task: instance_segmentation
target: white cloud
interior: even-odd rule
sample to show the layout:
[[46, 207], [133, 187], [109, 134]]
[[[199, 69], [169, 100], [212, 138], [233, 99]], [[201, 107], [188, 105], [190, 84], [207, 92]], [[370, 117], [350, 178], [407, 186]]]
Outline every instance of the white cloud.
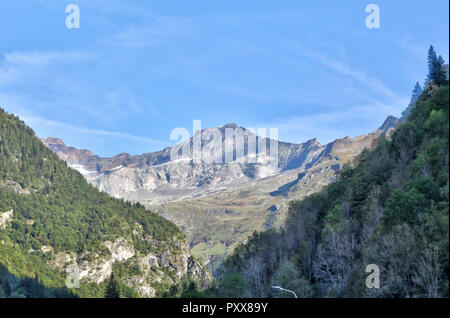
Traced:
[[53, 67], [57, 65], [63, 69], [61, 65], [85, 61], [99, 56], [95, 53], [84, 51], [38, 51], [26, 52], [14, 51], [4, 53], [0, 63], [0, 85], [6, 85], [21, 81], [39, 78], [38, 79], [42, 82], [46, 80]]
[[378, 100], [373, 100], [373, 104], [362, 105], [358, 105], [341, 110], [323, 113], [319, 113], [303, 116], [298, 116], [287, 118], [277, 118], [270, 122], [259, 123], [250, 125], [251, 127], [274, 128], [278, 128], [280, 140], [285, 141], [301, 143], [314, 138], [318, 138], [321, 143], [324, 144], [336, 139], [348, 136], [353, 137], [371, 132], [376, 129], [381, 125], [388, 115], [393, 115], [398, 117], [409, 101], [407, 98], [400, 98], [389, 104], [386, 104]]
[[[11, 109], [15, 104], [14, 108], [29, 109], [35, 114], [42, 112], [62, 112], [66, 109], [70, 113], [78, 113], [80, 118], [104, 123], [110, 125], [115, 125], [131, 115], [147, 113], [155, 117], [161, 118], [159, 111], [150, 101], [141, 102], [130, 90], [116, 82], [105, 85], [100, 81], [95, 80], [96, 68], [103, 68], [106, 62], [100, 53], [93, 51], [43, 51], [21, 52], [14, 51], [5, 53], [0, 61], [0, 94], [4, 102], [4, 107]], [[91, 80], [86, 80], [85, 76], [91, 76]]]
[[386, 97], [392, 98], [396, 97], [396, 93], [389, 88], [380, 80], [376, 78], [370, 76], [363, 71], [354, 69], [340, 61], [333, 59], [329, 58], [323, 54], [317, 53], [306, 53], [310, 58], [315, 60], [344, 76], [350, 77], [358, 82], [363, 85], [373, 93], [380, 94]]
[[22, 66], [26, 65], [41, 66], [46, 65], [50, 62], [58, 60], [65, 62], [70, 62], [82, 60], [89, 59], [97, 55], [90, 52], [84, 51], [40, 51], [26, 52], [14, 51], [10, 52], [4, 53], [4, 57], [2, 63], [15, 65]]
[[31, 117], [25, 116], [20, 118], [26, 123], [32, 127], [42, 128], [42, 126], [46, 126], [46, 127], [63, 129], [66, 131], [71, 131], [71, 132], [89, 135], [96, 135], [112, 137], [134, 141], [147, 144], [158, 145], [165, 145], [166, 142], [145, 137], [137, 136], [122, 132], [121, 132], [93, 129], [81, 127], [70, 124], [57, 121], [48, 120], [38, 117]]
[[147, 25], [134, 25], [127, 28], [127, 29], [114, 34], [100, 41], [100, 43], [107, 45], [130, 48], [145, 48], [151, 46], [158, 45], [171, 40], [181, 37], [186, 37], [191, 36], [189, 29], [189, 24], [184, 20], [174, 18], [158, 17]]

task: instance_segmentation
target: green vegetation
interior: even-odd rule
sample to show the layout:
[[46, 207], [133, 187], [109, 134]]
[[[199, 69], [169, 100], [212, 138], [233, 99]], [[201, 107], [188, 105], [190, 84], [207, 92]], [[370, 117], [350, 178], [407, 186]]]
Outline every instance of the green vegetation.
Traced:
[[207, 298], [208, 296], [207, 294], [201, 291], [201, 286], [199, 286], [198, 282], [194, 280], [188, 275], [184, 275], [180, 282], [178, 284], [172, 285], [169, 291], [162, 294], [161, 296], [164, 298]]
[[[300, 202], [292, 202], [286, 223], [280, 231], [271, 230], [253, 235], [246, 244], [241, 244], [224, 263], [220, 275], [218, 286], [210, 291], [212, 295], [222, 297], [286, 297], [290, 296], [269, 287], [276, 284], [295, 291], [299, 297], [449, 297], [449, 101], [448, 76], [445, 72], [442, 58], [438, 58], [431, 47], [429, 57], [429, 81], [420, 96], [415, 96], [408, 110], [409, 115], [395, 130], [389, 139], [380, 138], [374, 150], [362, 152], [354, 168], [344, 168], [339, 174], [337, 180], [318, 193], [310, 196]], [[369, 263], [379, 265], [381, 276], [380, 289], [366, 289], [366, 267]]]
[[115, 278], [114, 275], [114, 273], [112, 273], [108, 281], [105, 293], [105, 298], [120, 298], [120, 289], [119, 284]]
[[[36, 138], [32, 130], [16, 117], [0, 109], [0, 214], [13, 210], [13, 217], [0, 228], [0, 263], [10, 275], [19, 281], [25, 281], [39, 277], [38, 283], [47, 288], [64, 289], [65, 272], [49, 265], [59, 252], [79, 255], [89, 250], [86, 260], [95, 255], [110, 255], [109, 251], [102, 243], [108, 240], [112, 241], [120, 237], [132, 238], [135, 250], [142, 255], [167, 251], [176, 252], [180, 250], [179, 243], [185, 240], [184, 236], [174, 224], [154, 213], [146, 211], [142, 205], [111, 198], [105, 193], [100, 192], [85, 181], [81, 174], [70, 168]], [[103, 297], [105, 285], [82, 283], [80, 289], [73, 292], [84, 297]], [[53, 295], [47, 290], [41, 294], [22, 290], [21, 295], [27, 296], [31, 295], [45, 297]], [[0, 276], [0, 284], [4, 290], [3, 280]], [[11, 291], [6, 295], [15, 295]], [[49, 247], [46, 252], [42, 247]], [[53, 296], [60, 295], [56, 291]], [[134, 272], [131, 267], [128, 272]], [[1, 295], [6, 294], [0, 290]]]
[[44, 285], [37, 274], [34, 278], [18, 278], [11, 274], [4, 266], [0, 265], [0, 298], [27, 298], [46, 297], [69, 298], [77, 297], [65, 288], [51, 288], [44, 286]]
[[194, 246], [190, 251], [193, 256], [199, 259], [203, 260], [207, 259], [208, 256], [217, 255], [225, 255], [227, 248], [224, 244], [220, 243], [214, 244], [216, 245], [211, 246], [207, 243], [202, 242]]

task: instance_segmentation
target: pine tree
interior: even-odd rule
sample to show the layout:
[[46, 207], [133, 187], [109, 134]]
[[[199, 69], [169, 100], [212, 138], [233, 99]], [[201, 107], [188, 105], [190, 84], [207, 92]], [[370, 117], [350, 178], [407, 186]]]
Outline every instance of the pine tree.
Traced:
[[415, 104], [419, 98], [423, 90], [421, 86], [418, 82], [416, 82], [411, 99], [411, 104]]
[[110, 277], [107, 285], [105, 294], [105, 298], [120, 298], [119, 286], [117, 281], [115, 278], [113, 272]]
[[436, 81], [437, 85], [441, 86], [442, 85], [448, 80], [447, 74], [444, 67], [445, 67], [445, 61], [441, 55], [440, 54], [437, 60], [436, 65], [436, 66], [438, 69]]
[[431, 81], [434, 84], [440, 86], [446, 82], [447, 78], [447, 76], [444, 68], [445, 62], [442, 56], [438, 57], [432, 45], [431, 45], [428, 52], [428, 72], [427, 81]]
[[402, 115], [402, 119], [408, 117], [420, 96], [423, 90], [421, 86], [417, 81], [416, 84], [412, 93], [411, 100], [407, 108], [403, 111]]
[[428, 58], [427, 62], [428, 66], [428, 73], [427, 80], [433, 80], [435, 77], [436, 71], [435, 67], [438, 60], [436, 53], [432, 45], [431, 45], [428, 52]]

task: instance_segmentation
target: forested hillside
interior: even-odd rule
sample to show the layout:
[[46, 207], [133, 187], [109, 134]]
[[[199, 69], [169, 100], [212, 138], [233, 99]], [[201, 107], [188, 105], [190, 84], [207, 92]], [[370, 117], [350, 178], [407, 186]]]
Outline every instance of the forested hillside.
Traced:
[[[174, 224], [151, 212], [146, 211], [143, 206], [112, 198], [87, 183], [81, 174], [70, 168], [36, 138], [32, 130], [16, 117], [0, 109], [0, 297], [29, 297], [90, 296], [103, 297], [108, 278], [113, 271], [123, 296], [157, 296], [169, 291], [187, 272], [187, 262], [196, 263], [185, 254], [187, 249], [184, 236]], [[82, 278], [80, 288], [68, 291], [65, 287], [66, 265], [79, 264]]]
[[[449, 293], [449, 140], [449, 110], [448, 65], [444, 66], [443, 59], [437, 56], [431, 46], [428, 60], [429, 74], [424, 90], [416, 86], [412, 100], [405, 114], [404, 120], [395, 130], [390, 139], [380, 138], [374, 150], [360, 154], [356, 167], [341, 170], [336, 181], [319, 193], [310, 196], [299, 202], [292, 202], [287, 222], [281, 230], [256, 233], [244, 245], [240, 245], [224, 263], [219, 284], [212, 294], [224, 297], [289, 297], [290, 295], [270, 287], [276, 285], [295, 291], [299, 297], [448, 297]], [[366, 267], [371, 263], [380, 267], [380, 288], [366, 289]]]

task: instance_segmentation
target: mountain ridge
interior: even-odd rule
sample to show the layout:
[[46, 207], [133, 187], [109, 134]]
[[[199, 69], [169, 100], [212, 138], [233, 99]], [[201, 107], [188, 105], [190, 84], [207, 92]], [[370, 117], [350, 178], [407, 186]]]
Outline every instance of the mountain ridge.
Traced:
[[[164, 148], [162, 150], [135, 155], [130, 155], [126, 151], [111, 157], [101, 157], [94, 154], [88, 149], [78, 149], [74, 147], [66, 145], [62, 139], [55, 137], [41, 137], [40, 139], [46, 146], [59, 155], [64, 160], [70, 163], [83, 164], [90, 167], [93, 166], [92, 160], [100, 160], [95, 165], [101, 164], [102, 168], [97, 171], [102, 172], [107, 171], [106, 167], [116, 164], [115, 168], [120, 164], [124, 166], [130, 164], [142, 163], [142, 158], [152, 157], [162, 155], [162, 158], [158, 160], [146, 160], [146, 164], [151, 165], [155, 165], [170, 162], [170, 156], [166, 156], [168, 151], [170, 154], [170, 149], [176, 145]], [[401, 120], [391, 115], [389, 115], [382, 124], [375, 132], [381, 131], [380, 135], [386, 135], [390, 129], [396, 126]], [[231, 129], [241, 128], [246, 132], [250, 132], [246, 127], [239, 126], [235, 123], [229, 123], [219, 127], [205, 128], [195, 133], [204, 133], [211, 129], [220, 129], [224, 140], [225, 138], [223, 132], [225, 128], [233, 128]], [[317, 138], [312, 138], [302, 143], [298, 144], [285, 141], [278, 141], [279, 144], [286, 145], [306, 145], [312, 147], [322, 145]], [[346, 137], [335, 139], [325, 145], [336, 143], [343, 140], [353, 139], [347, 135]], [[187, 142], [192, 143], [193, 136]], [[256, 136], [257, 140], [262, 137]]]
[[[155, 152], [134, 156], [122, 154], [109, 158], [100, 158], [94, 155], [86, 160], [83, 152], [67, 146], [63, 147], [57, 141], [42, 139], [45, 144], [62, 158], [68, 158], [67, 163], [82, 173], [91, 184], [115, 197], [141, 203], [178, 225], [187, 236], [191, 249], [195, 251], [194, 255], [206, 263], [219, 263], [222, 253], [227, 253], [254, 231], [258, 231], [268, 227], [277, 227], [281, 225], [286, 215], [289, 200], [298, 199], [317, 191], [333, 180], [336, 171], [347, 165], [352, 165], [355, 158], [366, 148], [371, 148], [373, 142], [381, 136], [389, 136], [399, 120], [392, 116], [388, 116], [381, 126], [374, 132], [352, 138], [344, 137], [323, 145], [315, 138], [300, 144], [295, 144], [282, 141], [278, 142], [278, 166], [274, 167], [267, 161], [252, 163], [247, 162], [249, 152], [244, 152], [243, 162], [239, 162], [234, 155], [232, 161], [225, 164], [204, 163], [194, 163], [192, 156], [192, 144], [194, 136], [182, 143], [189, 146], [188, 156], [181, 160], [170, 162], [171, 147]], [[226, 128], [241, 128], [233, 122], [217, 128], [222, 131]], [[208, 152], [211, 143], [203, 141], [202, 145]], [[208, 133], [216, 128], [206, 128], [197, 133]], [[209, 269], [214, 269], [217, 265], [211, 265]], [[266, 138], [266, 146], [271, 141]], [[257, 145], [260, 137], [256, 135]], [[260, 155], [259, 148], [255, 152]]]

